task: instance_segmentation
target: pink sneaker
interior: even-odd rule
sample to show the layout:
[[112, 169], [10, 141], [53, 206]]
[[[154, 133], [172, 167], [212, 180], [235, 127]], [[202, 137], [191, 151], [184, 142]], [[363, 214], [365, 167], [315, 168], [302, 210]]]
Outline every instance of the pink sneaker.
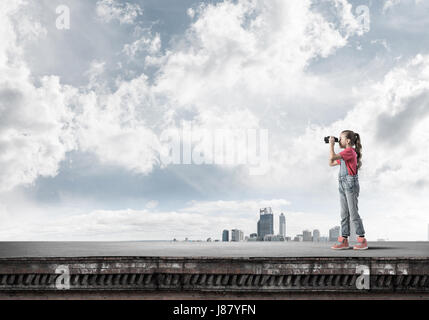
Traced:
[[348, 238], [347, 238], [340, 236], [339, 236], [336, 244], [334, 244], [331, 248], [331, 249], [338, 250], [350, 249], [348, 241]]
[[360, 237], [358, 236], [357, 240], [358, 244], [353, 247], [354, 250], [364, 250], [368, 249], [367, 241], [364, 237]]

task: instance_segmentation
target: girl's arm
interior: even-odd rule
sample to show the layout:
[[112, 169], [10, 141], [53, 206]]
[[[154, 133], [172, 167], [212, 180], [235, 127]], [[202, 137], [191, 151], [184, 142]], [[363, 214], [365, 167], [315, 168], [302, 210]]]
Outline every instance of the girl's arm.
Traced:
[[330, 161], [332, 162], [338, 160], [339, 160], [343, 157], [339, 154], [336, 154], [334, 150], [334, 144], [335, 142], [333, 138], [331, 136], [330, 141]]
[[333, 161], [339, 160], [343, 158], [342, 157], [340, 154], [336, 154], [333, 152], [332, 154], [331, 152], [330, 160]]
[[331, 166], [335, 166], [339, 165], [336, 160], [333, 160], [329, 162], [330, 167]]

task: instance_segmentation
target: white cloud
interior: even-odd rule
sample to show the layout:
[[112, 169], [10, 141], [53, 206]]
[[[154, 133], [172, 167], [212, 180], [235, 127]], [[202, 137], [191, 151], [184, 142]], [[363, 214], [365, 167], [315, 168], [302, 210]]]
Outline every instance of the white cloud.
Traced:
[[133, 58], [140, 52], [146, 52], [151, 55], [157, 54], [161, 48], [161, 41], [159, 33], [156, 33], [153, 37], [151, 34], [142, 36], [142, 37], [130, 44], [124, 45], [123, 52], [129, 56], [129, 57]]
[[338, 29], [321, 14], [310, 9], [310, 1], [239, 1], [235, 3], [228, 1], [214, 5], [203, 5], [198, 8], [198, 16], [187, 32], [185, 39], [158, 61], [160, 65], [159, 76], [156, 80], [154, 91], [168, 96], [179, 115], [181, 109], [191, 110], [196, 113], [193, 123], [194, 128], [269, 128], [274, 140], [278, 138], [277, 134], [285, 135], [296, 133], [296, 127], [305, 127], [308, 118], [294, 104], [326, 101], [334, 96], [329, 93], [333, 89], [329, 81], [307, 73], [306, 69], [313, 59], [328, 56], [347, 44], [348, 37], [359, 32], [359, 28], [351, 13], [351, 6], [343, 1], [335, 1], [340, 23]]
[[101, 77], [105, 71], [105, 67], [106, 63], [103, 61], [99, 61], [95, 60], [93, 61], [92, 61], [86, 74], [88, 77], [89, 82], [88, 86], [89, 88], [100, 89], [100, 87], [103, 83], [102, 84], [103, 79], [101, 79]]
[[[144, 74], [130, 81], [118, 80], [118, 88], [114, 93], [93, 91], [80, 95], [76, 103], [80, 107], [76, 117], [78, 127], [77, 134], [80, 150], [95, 152], [103, 162], [122, 166], [137, 173], [149, 173], [158, 162], [156, 156], [160, 146], [157, 135], [163, 130], [177, 126], [177, 120], [183, 120], [180, 115], [183, 110], [195, 111], [195, 117], [190, 120], [195, 129], [232, 128], [264, 128], [259, 119], [266, 117], [265, 123], [279, 120], [276, 114], [281, 105], [286, 105], [299, 96], [303, 99], [326, 88], [326, 83], [316, 77], [306, 74], [305, 70], [311, 59], [327, 56], [347, 43], [347, 39], [355, 28], [351, 22], [350, 6], [337, 4], [340, 18], [348, 22], [342, 24], [346, 29], [344, 35], [318, 13], [310, 10], [310, 1], [272, 2], [243, 0], [233, 3], [228, 1], [214, 5], [201, 5], [198, 10], [198, 17], [188, 30], [185, 39], [166, 52], [164, 56], [150, 56], [154, 62], [158, 58], [159, 71], [152, 86]], [[160, 49], [159, 36], [145, 37], [123, 48], [131, 57], [143, 48], [155, 55]], [[300, 123], [291, 117], [285, 123]], [[270, 101], [265, 100], [271, 96], [278, 99]], [[290, 89], [286, 94], [284, 88]]]
[[109, 22], [113, 20], [118, 20], [122, 24], [133, 24], [138, 16], [143, 15], [143, 10], [138, 4], [134, 4], [126, 2], [125, 3], [114, 0], [99, 0], [96, 4], [96, 15], [100, 18], [105, 22]]
[[275, 211], [287, 210], [287, 208], [291, 203], [285, 199], [270, 199], [268, 200], [258, 200], [236, 201], [224, 201], [220, 200], [216, 201], [190, 201], [186, 207], [180, 210], [180, 211], [210, 215], [215, 214], [221, 214], [222, 212], [236, 216], [240, 216], [245, 215], [254, 214], [258, 213], [260, 208], [271, 207]]
[[[57, 174], [59, 162], [64, 159], [65, 153], [74, 147], [74, 138], [71, 128], [72, 115], [67, 106], [67, 98], [74, 93], [72, 88], [60, 85], [58, 77], [52, 76], [46, 76], [40, 79], [37, 87], [33, 82], [30, 71], [22, 57], [22, 49], [18, 44], [18, 36], [14, 31], [16, 22], [11, 18], [11, 14], [20, 14], [19, 10], [24, 3], [20, 1], [1, 3], [0, 14], [0, 28], [2, 41], [0, 47], [0, 165], [0, 190], [8, 190], [18, 185], [31, 183], [39, 176], [53, 176]], [[25, 41], [29, 37], [21, 37], [20, 42]], [[36, 37], [37, 32], [31, 34]]]
[[195, 14], [195, 10], [192, 8], [188, 8], [187, 13], [189, 17], [194, 18]]
[[419, 5], [425, 2], [421, 0], [399, 0], [386, 0], [384, 4], [382, 12], [383, 12], [383, 14], [390, 10], [396, 6], [400, 5], [402, 3]]
[[401, 0], [386, 0], [386, 2], [384, 4], [383, 9], [383, 13], [384, 13], [390, 9], [391, 8], [399, 4], [400, 4]]
[[[195, 104], [202, 109], [207, 109], [206, 100], [225, 106], [223, 101], [215, 101], [218, 95], [227, 96], [234, 100], [233, 91], [245, 97], [249, 91], [262, 95], [272, 93], [283, 93], [285, 87], [290, 87], [289, 91], [292, 95], [302, 84], [303, 70], [307, 67], [311, 59], [327, 56], [346, 44], [348, 35], [342, 36], [340, 32], [320, 14], [310, 10], [310, 1], [243, 1], [236, 4], [228, 1], [213, 5], [207, 5], [200, 8], [198, 19], [190, 27], [185, 41], [167, 56], [167, 60], [161, 69], [162, 76], [158, 80], [157, 89], [170, 91], [175, 86], [174, 96], [179, 104]], [[345, 15], [348, 22], [351, 20], [350, 15]]]
[[148, 202], [145, 207], [149, 209], [152, 209], [158, 206], [159, 202], [155, 200], [152, 200]]
[[98, 94], [93, 91], [80, 95], [75, 103], [81, 107], [75, 112], [76, 128], [76, 135], [79, 146], [79, 150], [92, 152], [98, 156], [100, 162], [124, 167], [133, 172], [146, 174], [152, 171], [153, 166], [157, 163], [157, 152], [160, 148], [158, 138], [152, 130], [151, 126], [157, 126], [157, 122], [162, 122], [162, 106], [156, 109], [156, 99], [150, 91], [147, 82], [147, 77], [143, 75], [129, 82], [123, 82], [114, 94]]
[[382, 45], [386, 50], [390, 52], [391, 50], [390, 46], [388, 44], [386, 39], [374, 39], [376, 40], [371, 40], [371, 44], [378, 44], [378, 43]]

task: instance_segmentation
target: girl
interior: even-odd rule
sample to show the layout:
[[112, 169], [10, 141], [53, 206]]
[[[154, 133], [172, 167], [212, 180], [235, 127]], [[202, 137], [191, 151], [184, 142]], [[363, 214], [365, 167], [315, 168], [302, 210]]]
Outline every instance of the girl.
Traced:
[[362, 155], [361, 151], [362, 147], [359, 134], [349, 130], [344, 130], [340, 135], [339, 144], [344, 150], [337, 155], [334, 151], [334, 145], [335, 141], [334, 137], [330, 137], [330, 166], [340, 165], [339, 175], [338, 175], [341, 210], [341, 236], [338, 237], [338, 242], [330, 248], [337, 250], [344, 249], [349, 249], [348, 237], [350, 236], [350, 220], [354, 224], [356, 232], [358, 236], [357, 241], [359, 243], [352, 248], [356, 250], [363, 250], [368, 249], [367, 241], [364, 236], [365, 232], [361, 219], [358, 212], [358, 198], [360, 189], [358, 177], [358, 171], [363, 163], [361, 161]]

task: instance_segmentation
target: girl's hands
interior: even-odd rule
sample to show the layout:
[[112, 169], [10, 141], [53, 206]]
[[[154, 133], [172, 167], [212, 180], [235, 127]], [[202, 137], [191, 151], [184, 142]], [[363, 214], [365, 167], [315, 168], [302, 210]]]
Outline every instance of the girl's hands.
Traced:
[[332, 136], [330, 136], [329, 141], [330, 145], [334, 145], [335, 143], [335, 138]]

